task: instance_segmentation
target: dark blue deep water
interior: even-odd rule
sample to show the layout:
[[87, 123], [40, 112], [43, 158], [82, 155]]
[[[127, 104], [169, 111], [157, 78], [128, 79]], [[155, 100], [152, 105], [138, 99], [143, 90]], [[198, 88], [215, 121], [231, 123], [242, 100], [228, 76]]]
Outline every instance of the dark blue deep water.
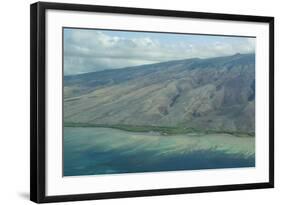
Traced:
[[[254, 138], [250, 139], [241, 139], [241, 144], [243, 144], [243, 149], [232, 148], [231, 146], [237, 146], [239, 137], [230, 138], [225, 140], [232, 143], [225, 148], [219, 146], [226, 143], [221, 141], [221, 138], [215, 138], [200, 136], [201, 137], [179, 136], [160, 136], [155, 133], [148, 134], [132, 133], [106, 128], [72, 128], [66, 127], [64, 130], [64, 141], [63, 145], [64, 151], [64, 162], [63, 164], [64, 176], [92, 175], [101, 174], [134, 173], [141, 172], [171, 171], [228, 168], [255, 167], [255, 157], [252, 146]], [[249, 145], [249, 150], [246, 149]]]

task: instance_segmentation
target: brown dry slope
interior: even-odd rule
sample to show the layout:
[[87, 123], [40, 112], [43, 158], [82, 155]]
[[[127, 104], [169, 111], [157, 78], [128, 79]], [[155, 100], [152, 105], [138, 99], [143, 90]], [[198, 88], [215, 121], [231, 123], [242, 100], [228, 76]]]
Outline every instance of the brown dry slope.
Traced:
[[199, 129], [212, 130], [244, 132], [253, 133], [255, 129], [255, 54], [235, 54], [237, 55], [205, 59], [191, 59], [166, 62], [120, 69], [115, 69], [64, 77], [64, 121], [68, 123], [82, 123], [112, 125], [139, 125], [162, 126], [176, 126]]

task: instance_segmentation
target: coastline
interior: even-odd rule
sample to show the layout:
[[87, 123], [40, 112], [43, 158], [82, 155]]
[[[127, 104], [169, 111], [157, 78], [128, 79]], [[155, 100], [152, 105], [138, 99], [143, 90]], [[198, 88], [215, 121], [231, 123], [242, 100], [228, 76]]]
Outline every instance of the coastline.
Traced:
[[98, 124], [82, 123], [64, 122], [64, 127], [91, 127], [93, 128], [97, 127], [108, 128], [116, 129], [129, 132], [150, 133], [152, 132], [155, 133], [160, 133], [158, 134], [163, 136], [172, 135], [176, 135], [187, 134], [196, 133], [204, 135], [207, 134], [229, 134], [238, 137], [255, 137], [255, 133], [250, 133], [233, 131], [225, 130], [205, 130], [185, 127], [181, 126], [175, 127], [162, 126], [140, 125], [128, 125], [120, 124], [112, 125]]
[[207, 134], [207, 135], [196, 133], [161, 136], [157, 133], [142, 132], [144, 133], [129, 132], [117, 129], [100, 127], [65, 127], [63, 146], [65, 159], [64, 168], [64, 174], [68, 176], [83, 175], [110, 174], [164, 171], [195, 170], [206, 169], [255, 167], [255, 139], [252, 137], [238, 137], [227, 134]]

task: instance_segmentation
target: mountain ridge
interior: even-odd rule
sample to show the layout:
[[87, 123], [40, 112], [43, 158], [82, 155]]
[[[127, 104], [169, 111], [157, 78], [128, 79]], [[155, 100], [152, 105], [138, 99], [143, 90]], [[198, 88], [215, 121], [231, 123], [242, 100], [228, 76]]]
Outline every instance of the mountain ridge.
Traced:
[[107, 72], [119, 70], [130, 69], [134, 69], [136, 68], [154, 65], [170, 63], [182, 62], [198, 60], [206, 61], [211, 59], [213, 60], [217, 59], [221, 59], [229, 57], [242, 56], [253, 56], [254, 58], [255, 54], [253, 53], [242, 54], [240, 53], [235, 53], [237, 54], [223, 56], [206, 58], [191, 58], [175, 60], [165, 61], [156, 63], [152, 63], [140, 65], [132, 66], [128, 66], [117, 68], [112, 68], [96, 71], [82, 73], [76, 74], [65, 75], [64, 78], [70, 78], [76, 76], [76, 77], [79, 76], [87, 75], [97, 73]]
[[196, 58], [171, 61], [124, 68], [122, 69], [114, 69], [64, 77], [64, 121], [70, 123], [82, 123], [111, 125], [121, 124], [146, 126], [144, 125], [161, 126], [177, 126], [200, 129], [254, 132], [255, 128], [255, 111], [255, 54], [235, 54], [235, 55], [204, 59]]

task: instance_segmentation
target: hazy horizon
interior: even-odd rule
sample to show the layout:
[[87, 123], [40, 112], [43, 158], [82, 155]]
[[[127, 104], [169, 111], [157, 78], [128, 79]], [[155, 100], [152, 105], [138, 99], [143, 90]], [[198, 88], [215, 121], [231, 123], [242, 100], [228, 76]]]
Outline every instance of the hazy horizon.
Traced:
[[64, 75], [66, 76], [112, 69], [117, 69], [164, 62], [168, 61], [181, 60], [193, 58], [208, 58], [226, 56], [230, 56], [237, 53], [246, 54], [255, 53], [255, 37], [249, 37], [220, 36], [210, 35], [160, 33], [150, 32], [119, 31], [94, 29], [82, 29], [64, 28]]
[[[81, 75], [89, 73], [100, 72], [102, 72], [108, 70], [119, 70], [128, 68], [132, 68], [140, 66], [151, 65], [160, 63], [164, 63], [168, 62], [177, 61], [193, 59], [196, 59], [196, 57], [193, 58], [181, 59], [172, 60], [168, 61], [163, 61], [155, 63], [140, 64], [140, 65], [131, 66], [116, 68], [110, 68], [101, 70], [85, 72], [70, 74], [65, 74], [64, 72], [64, 76], [68, 76]], [[233, 56], [238, 54], [245, 55], [255, 55], [255, 52], [251, 53], [238, 53], [230, 55], [222, 56], [213, 57], [201, 58], [197, 58], [200, 59], [206, 59], [215, 58], [224, 57]]]

